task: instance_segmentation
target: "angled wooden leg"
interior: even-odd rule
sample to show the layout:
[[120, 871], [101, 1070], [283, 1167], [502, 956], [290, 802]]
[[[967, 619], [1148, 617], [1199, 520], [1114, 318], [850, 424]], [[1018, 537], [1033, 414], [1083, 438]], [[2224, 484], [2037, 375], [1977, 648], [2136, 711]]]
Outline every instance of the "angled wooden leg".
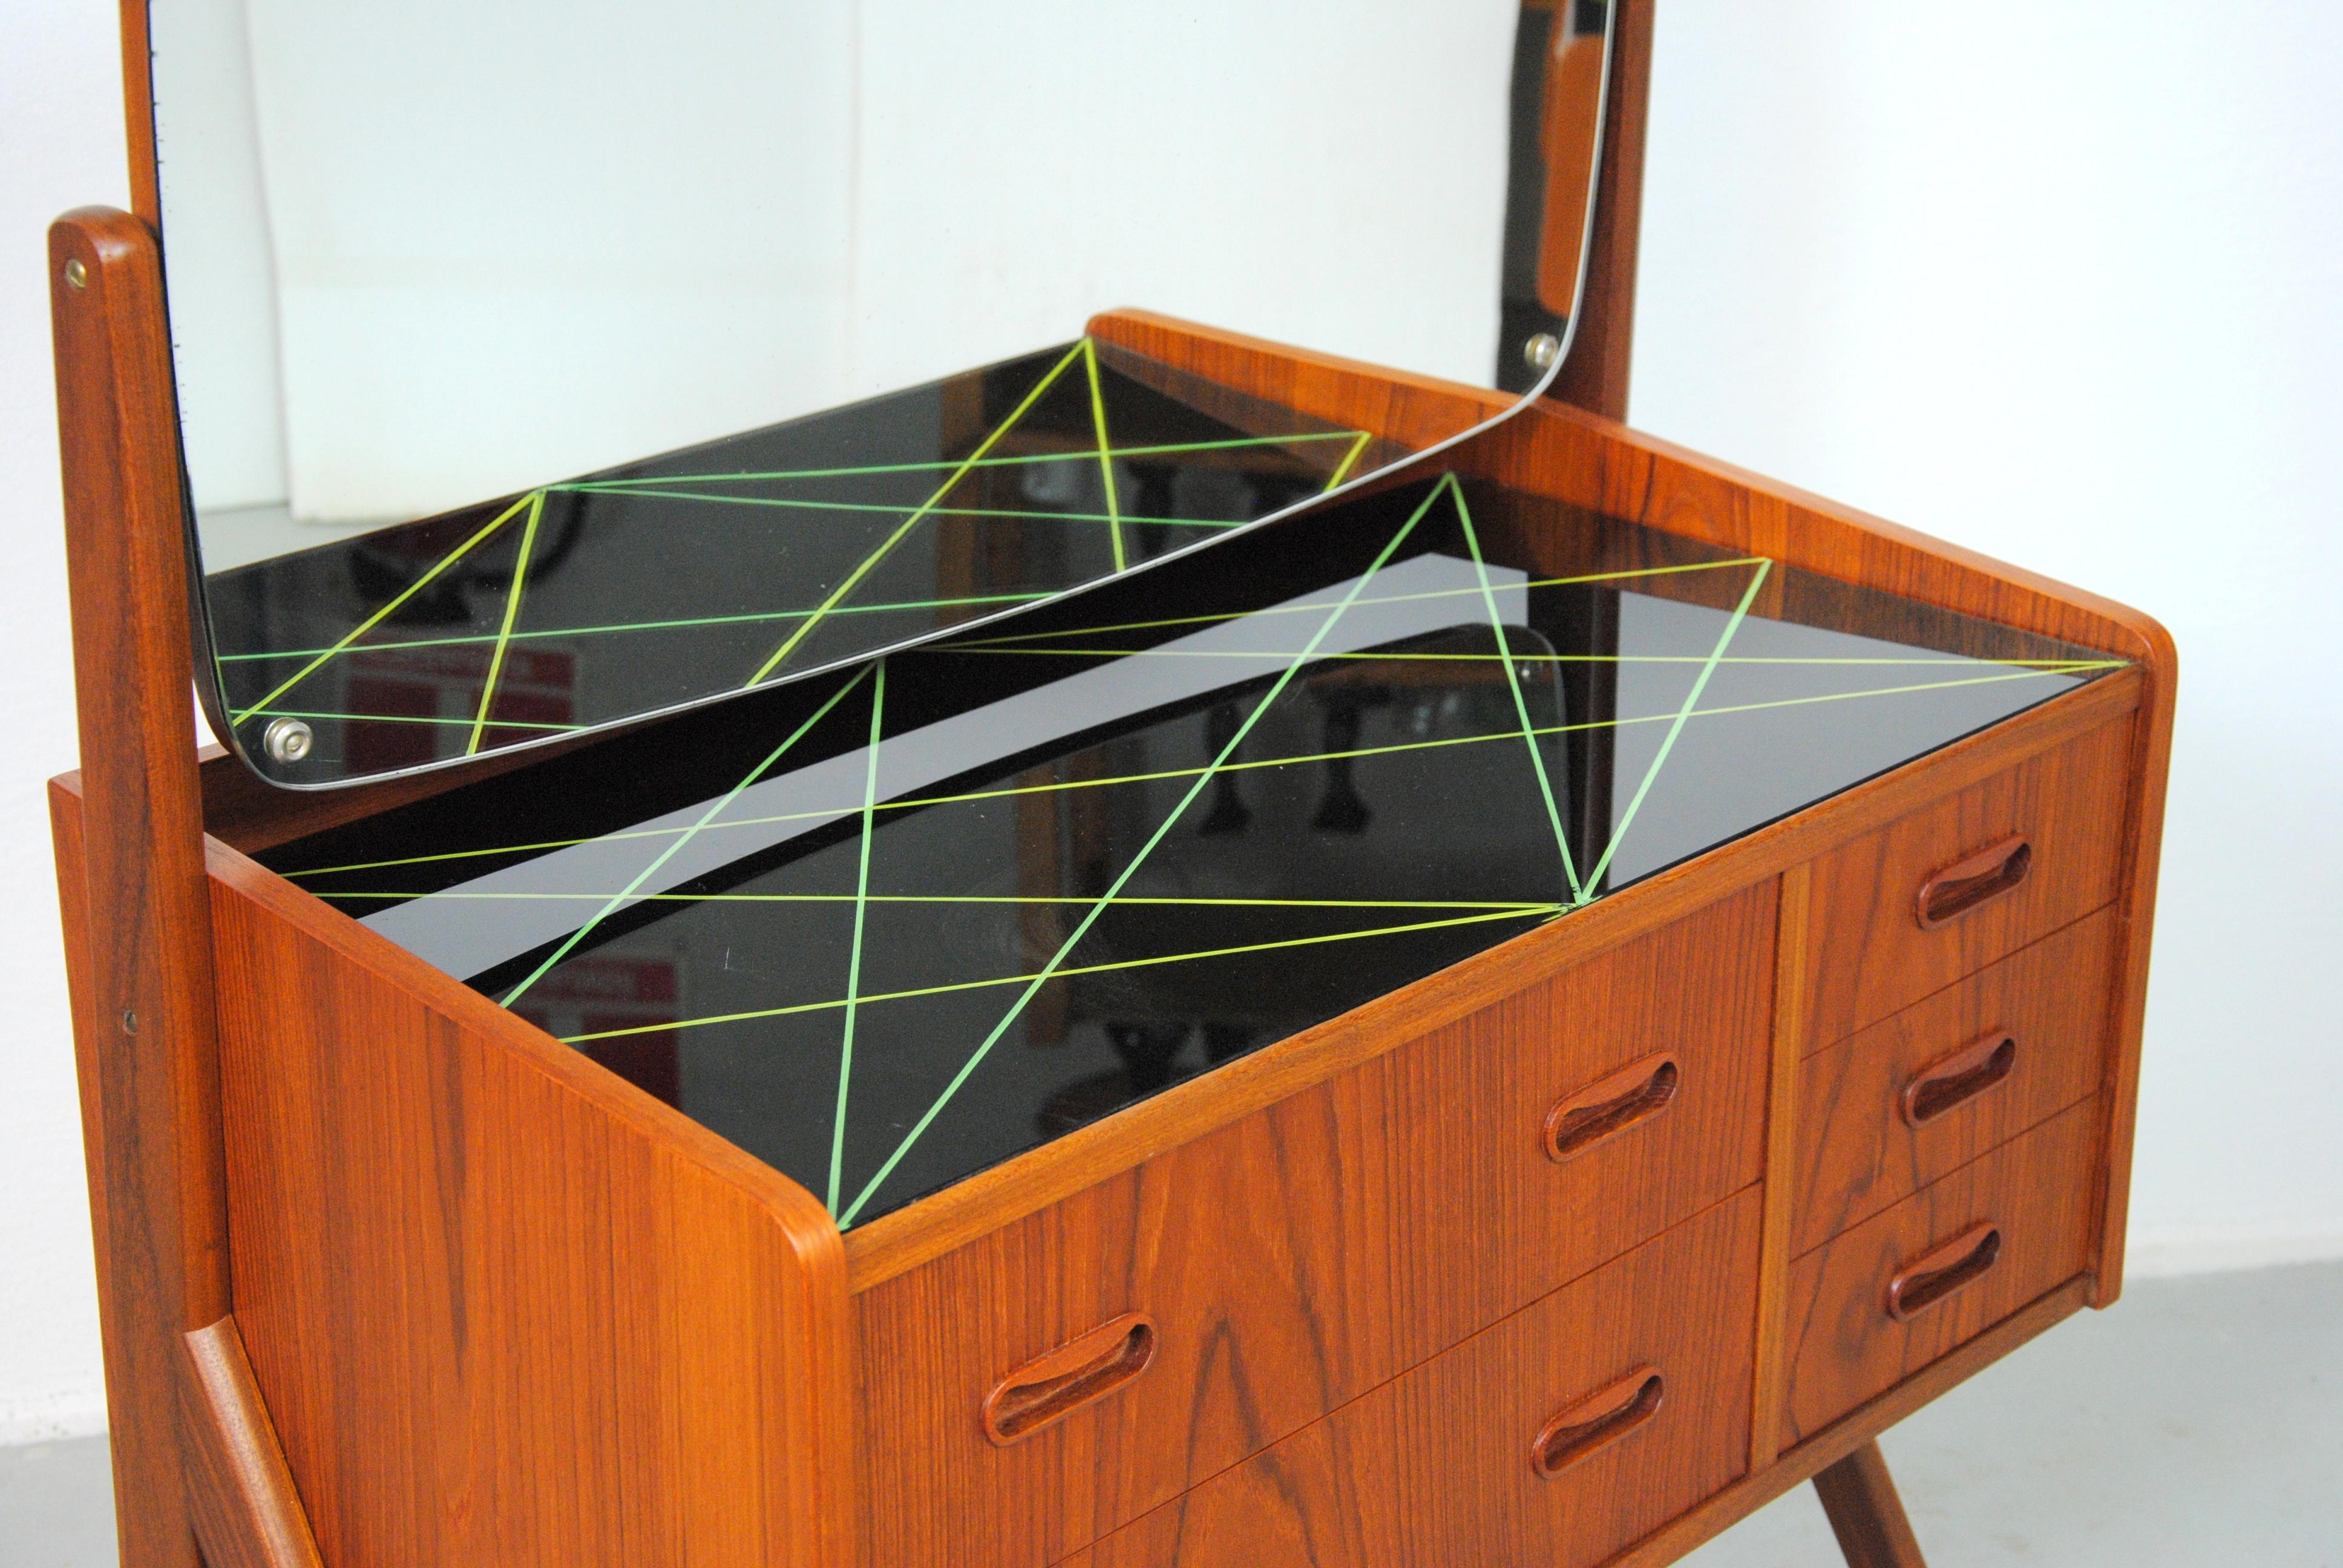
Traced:
[[1813, 1483], [1849, 1568], [1925, 1568], [1924, 1560], [1876, 1442], [1869, 1442], [1814, 1476]]

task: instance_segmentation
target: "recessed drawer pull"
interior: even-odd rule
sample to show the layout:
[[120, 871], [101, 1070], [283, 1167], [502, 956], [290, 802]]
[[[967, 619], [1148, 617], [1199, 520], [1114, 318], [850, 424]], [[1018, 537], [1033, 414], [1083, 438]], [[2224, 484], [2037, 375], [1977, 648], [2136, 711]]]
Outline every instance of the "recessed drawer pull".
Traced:
[[1544, 1139], [1546, 1153], [1555, 1161], [1564, 1161], [1664, 1111], [1675, 1096], [1682, 1075], [1673, 1053], [1662, 1052], [1641, 1060], [1560, 1101], [1546, 1118]]
[[1996, 1224], [1977, 1224], [1949, 1241], [1906, 1265], [1893, 1279], [1887, 1292], [1887, 1312], [1896, 1322], [1907, 1322], [1982, 1277], [1994, 1266], [2002, 1250], [2002, 1234]]
[[2033, 859], [2030, 842], [2019, 834], [2005, 839], [1934, 873], [1920, 886], [1916, 902], [1917, 920], [1922, 929], [1935, 930], [2016, 889], [2026, 880]]
[[1550, 1419], [1537, 1435], [1532, 1450], [1532, 1464], [1540, 1477], [1551, 1478], [1642, 1426], [1658, 1411], [1664, 1395], [1664, 1378], [1648, 1364], [1639, 1368], [1617, 1382], [1572, 1403]]
[[2016, 1063], [2017, 1043], [2014, 1036], [1996, 1030], [1963, 1048], [1923, 1067], [1906, 1085], [1900, 1097], [1902, 1114], [1906, 1124], [1916, 1130], [2008, 1080]]
[[1131, 1313], [1117, 1318], [1034, 1360], [1002, 1381], [984, 1402], [981, 1413], [984, 1433], [996, 1445], [1008, 1446], [1130, 1383], [1148, 1367], [1156, 1344], [1156, 1330], [1145, 1314]]

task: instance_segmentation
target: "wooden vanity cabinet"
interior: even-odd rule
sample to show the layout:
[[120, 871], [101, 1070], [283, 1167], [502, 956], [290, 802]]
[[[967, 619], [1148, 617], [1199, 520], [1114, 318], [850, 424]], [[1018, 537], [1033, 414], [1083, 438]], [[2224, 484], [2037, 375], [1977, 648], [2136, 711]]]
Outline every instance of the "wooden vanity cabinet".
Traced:
[[[1809, 1477], [1845, 1521], [1885, 1529], [1877, 1433], [2066, 1314], [2119, 1292], [2141, 1024], [2176, 668], [2170, 638], [2147, 617], [1696, 456], [1623, 427], [1649, 9], [1625, 6], [1580, 338], [1551, 397], [1444, 456], [1459, 476], [1805, 571], [1811, 593], [1862, 589], [2100, 651], [2124, 667], [1624, 887], [1451, 966], [844, 1231], [806, 1188], [253, 859], [270, 848], [444, 789], [433, 775], [324, 794], [282, 794], [187, 743], [188, 601], [168, 355], [152, 231], [127, 214], [73, 214], [51, 236], [83, 767], [51, 786], [98, 1257], [123, 1560], [132, 1567], [850, 1568], [1666, 1563]], [[1091, 334], [1242, 393], [1411, 445], [1501, 410], [1499, 396], [1124, 311], [1093, 320]]]
[[[1660, 1561], [1841, 1455], [1922, 1399], [2114, 1285], [2115, 1108], [2132, 1070], [2120, 1036], [2123, 850], [2087, 825], [2127, 819], [2140, 782], [2121, 763], [2152, 714], [2144, 670], [2096, 683], [1877, 781], [841, 1236], [810, 1195], [678, 1114], [216, 840], [209, 872], [234, 1331], [249, 1359], [247, 1422], [261, 1421], [320, 1562], [727, 1561], [1001, 1565], [1494, 1561], [1552, 1542], [1564, 1562]], [[2041, 847], [2021, 888], [1926, 930], [1915, 905], [1942, 866], [2016, 833]], [[1913, 1089], [1986, 1035], [2018, 1042], [2007, 1070], [1970, 1062], [1912, 1120]], [[70, 877], [85, 800], [72, 775], [53, 790]], [[1865, 994], [1899, 1010], [1817, 1047], [1814, 1020], [1861, 1017]], [[184, 1419], [237, 1432], [237, 1409], [202, 1401]], [[1906, 940], [1910, 943], [1866, 991], [1865, 955]], [[1837, 920], [1885, 929], [1869, 949], [1839, 942]]]

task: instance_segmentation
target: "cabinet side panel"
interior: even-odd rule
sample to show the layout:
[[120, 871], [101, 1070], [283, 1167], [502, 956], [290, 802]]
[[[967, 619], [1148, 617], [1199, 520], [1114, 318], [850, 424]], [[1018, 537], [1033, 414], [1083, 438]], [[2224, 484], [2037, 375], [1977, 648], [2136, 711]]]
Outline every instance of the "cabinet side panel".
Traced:
[[216, 856], [214, 885], [236, 1315], [325, 1560], [331, 1564], [667, 1565], [820, 1565], [846, 1561], [844, 1266], [836, 1231], [809, 1195], [713, 1159], [652, 1102], [470, 994], [437, 998], [389, 955], [367, 956], [363, 931], [326, 930], [337, 918], [233, 856]]

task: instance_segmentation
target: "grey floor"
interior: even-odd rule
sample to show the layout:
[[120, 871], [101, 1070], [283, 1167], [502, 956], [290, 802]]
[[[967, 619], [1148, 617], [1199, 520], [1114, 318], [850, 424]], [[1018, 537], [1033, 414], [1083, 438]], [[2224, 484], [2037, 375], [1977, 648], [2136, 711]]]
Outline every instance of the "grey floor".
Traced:
[[[2122, 1568], [2343, 1568], [2343, 1263], [2134, 1284], [2115, 1312], [2081, 1314], [1896, 1427], [1883, 1442], [1932, 1568], [1994, 1568], [2024, 1564]], [[0, 1568], [106, 1568], [114, 1559], [106, 1454], [100, 1438], [0, 1450]], [[1833, 1568], [1840, 1560], [1810, 1489], [1799, 1488], [1685, 1560], [1693, 1568]]]

